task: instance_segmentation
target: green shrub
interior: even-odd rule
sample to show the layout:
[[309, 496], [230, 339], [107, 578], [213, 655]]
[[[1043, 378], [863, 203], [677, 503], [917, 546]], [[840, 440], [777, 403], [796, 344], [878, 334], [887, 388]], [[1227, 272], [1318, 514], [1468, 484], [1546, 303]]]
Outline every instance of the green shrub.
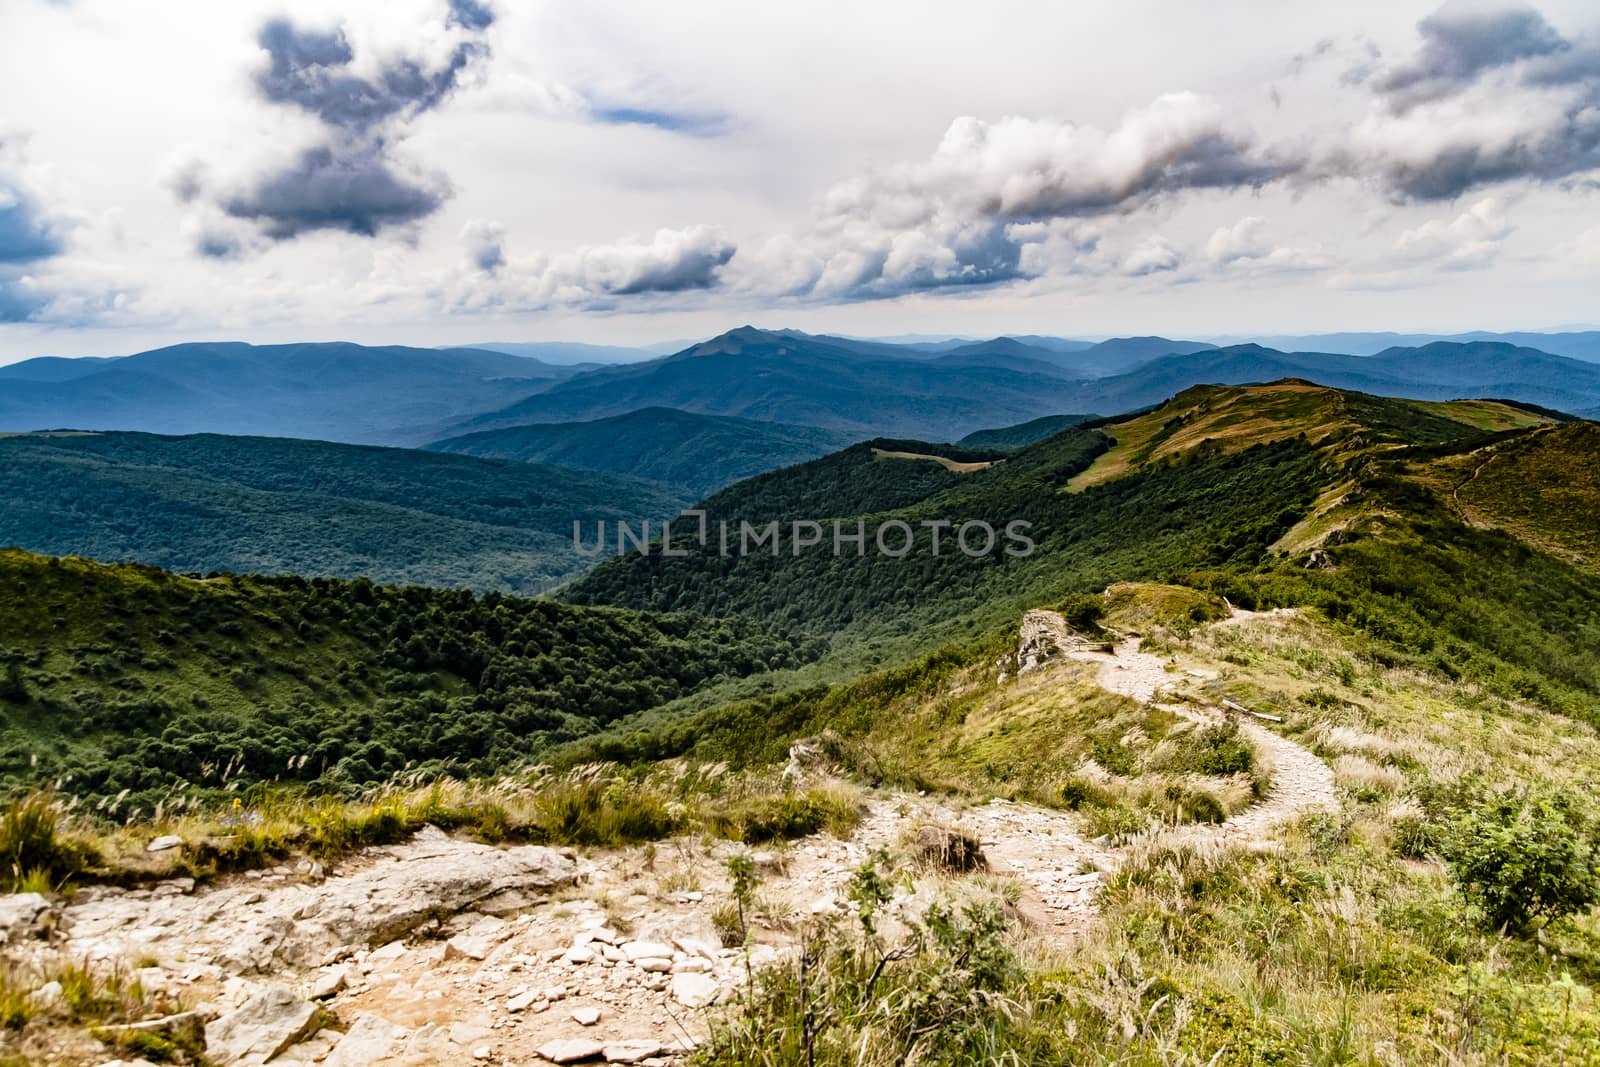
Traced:
[[1193, 735], [1191, 746], [1191, 765], [1196, 772], [1207, 775], [1224, 776], [1249, 773], [1255, 765], [1254, 752], [1240, 734], [1238, 723], [1231, 719], [1224, 722], [1203, 727]]
[[1460, 889], [1493, 926], [1522, 932], [1531, 926], [1587, 910], [1600, 899], [1600, 872], [1596, 868], [1593, 820], [1566, 794], [1539, 789], [1517, 789], [1491, 794], [1474, 807], [1459, 813], [1443, 837], [1444, 856]]
[[1068, 598], [1059, 607], [1059, 613], [1073, 629], [1090, 634], [1098, 634], [1102, 631], [1101, 623], [1105, 610], [1104, 597], [1094, 594], [1079, 594]]

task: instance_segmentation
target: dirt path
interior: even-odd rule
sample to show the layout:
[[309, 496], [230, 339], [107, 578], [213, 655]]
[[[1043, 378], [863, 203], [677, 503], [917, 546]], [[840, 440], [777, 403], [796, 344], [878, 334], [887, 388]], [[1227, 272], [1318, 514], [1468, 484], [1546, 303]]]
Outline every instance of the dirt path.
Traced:
[[[1303, 813], [1339, 809], [1333, 774], [1325, 762], [1302, 746], [1250, 718], [1236, 715], [1241, 732], [1273, 768], [1272, 787], [1264, 800], [1215, 827], [1183, 827], [1184, 837], [1250, 838], [1262, 835], [1273, 827]], [[1219, 707], [1197, 711], [1188, 705], [1160, 701], [1160, 693], [1177, 682], [1160, 657], [1141, 651], [1139, 638], [1123, 639], [1110, 653], [1084, 648], [1081, 641], [1073, 640], [1063, 618], [1049, 611], [1028, 612], [1036, 630], [1060, 636], [1060, 651], [1071, 660], [1099, 664], [1097, 682], [1102, 688], [1158, 707], [1191, 720], [1208, 723], [1223, 721], [1229, 714]], [[1252, 612], [1235, 609], [1231, 617], [1212, 625], [1229, 626], [1293, 615], [1290, 611]]]

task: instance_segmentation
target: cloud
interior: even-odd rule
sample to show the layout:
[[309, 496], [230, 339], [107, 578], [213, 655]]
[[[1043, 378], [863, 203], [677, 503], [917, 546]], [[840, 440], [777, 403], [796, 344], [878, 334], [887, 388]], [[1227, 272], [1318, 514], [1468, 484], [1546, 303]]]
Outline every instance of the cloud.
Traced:
[[1600, 167], [1600, 44], [1568, 40], [1533, 9], [1521, 6], [1490, 8], [1449, 4], [1418, 24], [1423, 45], [1413, 57], [1379, 72], [1369, 84], [1374, 95], [1370, 112], [1323, 162], [1323, 171], [1374, 179], [1396, 200], [1447, 200], [1488, 185], [1512, 181], [1559, 182]]
[[706, 226], [657, 230], [651, 239], [627, 239], [612, 243], [588, 246], [568, 253], [519, 259], [505, 257], [500, 241], [502, 237], [494, 223], [468, 226], [469, 258], [486, 252], [491, 263], [497, 255], [500, 261], [490, 268], [480, 258], [471, 261], [472, 272], [457, 279], [444, 299], [452, 311], [493, 309], [534, 310], [556, 306], [611, 307], [616, 298], [685, 293], [713, 289], [721, 283], [721, 272], [735, 254], [735, 246], [717, 228]]
[[263, 235], [275, 240], [289, 239], [314, 230], [333, 229], [371, 238], [387, 227], [403, 225], [423, 219], [435, 212], [450, 195], [450, 185], [444, 176], [411, 169], [387, 156], [384, 141], [370, 143], [318, 146], [305, 150], [295, 163], [259, 177], [251, 187], [224, 196], [219, 203], [227, 215], [260, 223]]
[[1393, 250], [1400, 259], [1415, 263], [1426, 263], [1443, 270], [1465, 270], [1486, 266], [1493, 260], [1501, 244], [1514, 230], [1499, 198], [1487, 197], [1475, 202], [1470, 209], [1448, 222], [1433, 220], [1403, 232], [1394, 243]]
[[1416, 56], [1378, 76], [1373, 87], [1397, 111], [1445, 96], [1473, 83], [1482, 74], [1529, 58], [1549, 56], [1572, 47], [1539, 12], [1530, 7], [1514, 6], [1499, 8], [1452, 2], [1424, 19], [1417, 26], [1424, 43]]
[[1205, 251], [1208, 259], [1217, 266], [1235, 270], [1269, 271], [1276, 272], [1314, 270], [1329, 266], [1329, 260], [1320, 245], [1285, 246], [1277, 244], [1268, 233], [1269, 220], [1260, 216], [1246, 216], [1231, 226], [1217, 228], [1208, 240]]
[[[990, 122], [971, 117], [956, 118], [929, 159], [879, 169], [836, 184], [824, 194], [810, 232], [773, 241], [734, 264], [745, 288], [760, 289], [768, 275], [781, 279], [778, 293], [810, 299], [876, 299], [932, 289], [989, 285], [1076, 268], [1096, 246], [1099, 238], [1050, 225], [1126, 214], [1187, 191], [1252, 189], [1292, 174], [1301, 164], [1295, 157], [1262, 151], [1248, 132], [1232, 127], [1219, 104], [1193, 93], [1173, 93], [1129, 112], [1111, 130], [1054, 119], [1010, 117]], [[1135, 271], [1151, 272], [1171, 253], [1150, 249], [1135, 258]]]
[[1137, 277], [1178, 270], [1182, 263], [1182, 257], [1162, 238], [1158, 236], [1144, 241], [1125, 257], [1122, 264], [1123, 273]]
[[1230, 128], [1218, 103], [1190, 92], [1163, 95], [1144, 108], [1132, 110], [1110, 131], [1060, 120], [1010, 117], [992, 123], [968, 116], [954, 120], [930, 160], [887, 169], [834, 187], [825, 200], [832, 213], [890, 221], [904, 217], [928, 217], [940, 209], [1016, 221], [1113, 213], [1139, 207], [1158, 197], [1193, 189], [1258, 187], [1294, 171], [1297, 163], [1260, 152], [1249, 134]]
[[16, 184], [0, 175], [0, 266], [19, 266], [37, 262], [58, 255], [62, 248], [60, 238], [37, 204]]
[[[193, 203], [206, 191], [225, 215], [255, 223], [261, 236], [276, 242], [325, 229], [371, 238], [390, 228], [409, 226], [434, 214], [451, 194], [449, 178], [403, 158], [395, 149], [409, 122], [449, 97], [467, 66], [488, 52], [484, 35], [495, 19], [490, 7], [475, 0], [447, 0], [442, 59], [413, 55], [388, 56], [374, 66], [358, 67], [356, 53], [343, 28], [321, 29], [300, 27], [282, 17], [264, 22], [256, 39], [267, 60], [254, 79], [262, 99], [313, 115], [323, 127], [321, 137], [291, 160], [223, 188], [207, 191], [204, 168], [192, 163], [173, 176], [172, 187], [181, 201]], [[196, 250], [215, 259], [237, 256], [248, 244], [209, 227], [204, 230]]]
[[1223, 227], [1216, 229], [1207, 242], [1206, 254], [1214, 262], [1225, 264], [1243, 260], [1262, 258], [1271, 252], [1272, 246], [1265, 236], [1266, 219], [1259, 216], [1249, 216], [1241, 219], [1231, 227]]
[[[24, 186], [22, 180], [0, 169], [0, 323], [26, 321], [36, 317], [49, 304], [50, 296], [30, 272], [32, 268], [61, 254], [64, 249], [60, 223], [49, 216]], [[23, 163], [20, 146], [0, 139], [0, 163]]]
[[477, 270], [491, 273], [505, 264], [504, 249], [505, 229], [500, 223], [483, 220], [474, 220], [463, 227], [462, 238], [467, 247], [469, 263]]
[[1476, 270], [1491, 266], [1500, 254], [1504, 241], [1515, 231], [1500, 197], [1483, 197], [1453, 218], [1432, 219], [1400, 232], [1385, 253], [1339, 271], [1329, 278], [1328, 285], [1337, 289], [1383, 291], [1415, 288], [1436, 280], [1440, 272]]

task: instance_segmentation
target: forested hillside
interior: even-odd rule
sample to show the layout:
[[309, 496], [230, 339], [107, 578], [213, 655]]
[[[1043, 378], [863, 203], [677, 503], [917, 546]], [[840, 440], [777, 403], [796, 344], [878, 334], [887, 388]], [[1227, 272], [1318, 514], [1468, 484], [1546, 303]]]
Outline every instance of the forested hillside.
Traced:
[[817, 428], [705, 415], [659, 407], [647, 407], [618, 416], [582, 422], [530, 424], [448, 438], [429, 445], [430, 450], [508, 460], [557, 464], [574, 468], [624, 474], [660, 483], [695, 500], [735, 482], [771, 470], [809, 460], [849, 445], [855, 436]]
[[196, 580], [140, 566], [111, 566], [3, 550], [0, 560], [0, 777], [10, 782], [60, 780], [63, 790], [92, 798], [127, 792], [127, 804], [146, 810], [163, 796], [269, 781], [295, 782], [333, 793], [423, 767], [481, 774], [535, 761], [550, 744], [581, 737], [628, 713], [656, 706], [719, 680], [795, 665], [808, 651], [756, 623], [573, 608], [547, 601], [325, 579], [222, 577]]
[[572, 522], [579, 519], [664, 519], [691, 498], [624, 475], [405, 450], [287, 439], [205, 435], [173, 437], [129, 433], [0, 435], [0, 544], [51, 554], [77, 554], [104, 561], [136, 561], [188, 572], [288, 573], [536, 593], [572, 576], [589, 563], [572, 549]]
[[[895, 496], [898, 483], [867, 480], [849, 516], [872, 528], [894, 518], [916, 530], [916, 550], [901, 560], [827, 550], [720, 556], [715, 544], [682, 558], [628, 556], [600, 566], [562, 594], [573, 602], [744, 616], [831, 638], [834, 656], [851, 663], [865, 641], [905, 654], [1013, 620], [1029, 604], [1056, 602], [1127, 579], [1177, 581], [1226, 592], [1239, 604], [1312, 605], [1378, 639], [1391, 657], [1468, 677], [1502, 692], [1524, 691], [1579, 716], [1595, 718], [1600, 685], [1591, 649], [1600, 646], [1600, 579], [1572, 562], [1505, 535], [1468, 527], [1413, 465], [1540, 430], [1546, 419], [1519, 408], [1484, 402], [1445, 404], [1390, 400], [1285, 382], [1273, 386], [1191, 389], [1156, 412], [1100, 427], [1073, 428], [978, 472], [937, 477], [915, 501]], [[706, 504], [713, 518], [790, 521], [809, 505], [824, 508], [804, 517], [830, 518], [824, 494], [807, 495], [808, 465], [743, 484]], [[925, 520], [1031, 521], [1035, 551], [1015, 558], [1000, 551], [972, 559], [948, 546], [935, 558]], [[881, 461], [863, 470], [884, 478], [906, 461]], [[1560, 492], [1554, 479], [1525, 493]]]

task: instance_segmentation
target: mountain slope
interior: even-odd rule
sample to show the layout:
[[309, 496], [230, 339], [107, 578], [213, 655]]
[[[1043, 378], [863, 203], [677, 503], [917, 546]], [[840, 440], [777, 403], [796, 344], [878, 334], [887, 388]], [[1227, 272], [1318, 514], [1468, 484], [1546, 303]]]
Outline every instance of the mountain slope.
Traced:
[[1318, 353], [1284, 353], [1251, 344], [1158, 359], [1126, 374], [1082, 384], [1073, 411], [1124, 412], [1156, 404], [1177, 390], [1196, 384], [1250, 384], [1297, 376], [1328, 387], [1419, 399], [1448, 400], [1464, 396], [1500, 397], [1572, 412], [1600, 402], [1600, 366], [1501, 343], [1477, 342], [1465, 344], [1438, 342], [1418, 348], [1392, 348], [1371, 357]]
[[710, 681], [796, 662], [796, 645], [750, 624], [576, 609], [546, 601], [323, 579], [183, 578], [149, 567], [113, 566], [0, 551], [0, 779], [71, 774], [73, 792], [93, 798], [130, 790], [129, 805], [146, 810], [175, 791], [221, 791], [227, 780], [314, 783], [336, 795], [420, 766], [450, 766], [483, 774], [527, 763], [547, 744], [579, 738], [615, 718], [678, 697]]
[[462, 421], [455, 428], [457, 434], [534, 422], [578, 421], [613, 416], [656, 404], [693, 412], [819, 427], [849, 433], [944, 439], [1006, 421], [1017, 421], [1064, 409], [1051, 400], [1070, 384], [1055, 376], [983, 367], [942, 367], [912, 358], [878, 358], [827, 340], [766, 332], [746, 326], [652, 363], [592, 372], [563, 382], [499, 411]]
[[1462, 334], [1341, 333], [1317, 335], [1278, 336], [1260, 336], [1249, 338], [1251, 342], [1274, 348], [1289, 350], [1298, 349], [1335, 352], [1357, 355], [1372, 355], [1394, 347], [1419, 347], [1436, 342], [1495, 342], [1534, 349], [1556, 355], [1591, 362], [1600, 362], [1600, 331], [1544, 332], [1505, 332], [1476, 331]]
[[649, 407], [618, 416], [584, 422], [534, 424], [447, 438], [427, 446], [430, 450], [506, 460], [552, 463], [574, 468], [619, 473], [663, 483], [695, 500], [744, 478], [811, 459], [850, 445], [850, 435], [821, 429], [698, 414], [661, 407]]
[[414, 444], [426, 439], [426, 427], [476, 411], [497, 407], [537, 390], [573, 372], [519, 356], [469, 349], [439, 350], [332, 343], [257, 346], [230, 342], [185, 344], [68, 368], [60, 360], [28, 361], [5, 368], [6, 388], [0, 392], [0, 430], [116, 429], [178, 434], [208, 432], [300, 437], [356, 443]]
[[[1017, 618], [1025, 605], [1056, 601], [1121, 580], [1214, 581], [1236, 602], [1338, 604], [1339, 618], [1360, 619], [1391, 642], [1409, 631], [1420, 642], [1393, 654], [1411, 658], [1453, 633], [1452, 667], [1503, 686], [1527, 670], [1545, 675], [1547, 699], [1570, 713], [1600, 693], [1600, 669], [1582, 649], [1600, 636], [1600, 583], [1561, 559], [1461, 525], [1435, 493], [1407, 473], [1407, 456], [1469, 452], [1492, 438], [1545, 433], [1532, 412], [1491, 402], [1429, 403], [1355, 395], [1296, 382], [1249, 388], [1197, 387], [1130, 425], [1155, 429], [1134, 449], [1122, 424], [1070, 429], [981, 470], [959, 476], [910, 503], [885, 496], [860, 500], [841, 528], [865, 527], [867, 550], [791, 549], [793, 501], [785, 486], [808, 477], [807, 465], [743, 484], [705, 504], [712, 522], [782, 523], [782, 548], [722, 552], [715, 540], [684, 558], [629, 556], [596, 568], [562, 593], [572, 602], [741, 615], [829, 637], [840, 668], [911, 652]], [[999, 530], [1014, 520], [1028, 521], [1032, 552], [1008, 554], [1001, 536], [995, 550], [970, 557], [949, 547], [951, 530], [978, 519]], [[873, 548], [873, 537], [897, 520], [915, 531], [914, 549], [903, 558], [888, 558]], [[1495, 607], [1474, 605], [1442, 575], [1469, 574]], [[1068, 484], [1104, 462], [1112, 467], [1075, 493]], [[933, 553], [931, 522], [947, 522], [943, 552]], [[804, 517], [822, 521], [840, 513], [820, 507]], [[1538, 621], [1532, 631], [1508, 621], [1519, 616]]]
[[973, 448], [986, 449], [1013, 450], [1047, 438], [1078, 424], [1092, 420], [1095, 416], [1083, 415], [1050, 415], [1012, 426], [976, 431], [961, 439], [958, 444]]
[[588, 563], [572, 549], [572, 523], [577, 519], [667, 517], [690, 499], [625, 476], [426, 452], [273, 438], [83, 434], [0, 436], [0, 545], [114, 561], [140, 561], [182, 571], [233, 571], [369, 577], [383, 581], [530, 591], [544, 589], [580, 571]]

